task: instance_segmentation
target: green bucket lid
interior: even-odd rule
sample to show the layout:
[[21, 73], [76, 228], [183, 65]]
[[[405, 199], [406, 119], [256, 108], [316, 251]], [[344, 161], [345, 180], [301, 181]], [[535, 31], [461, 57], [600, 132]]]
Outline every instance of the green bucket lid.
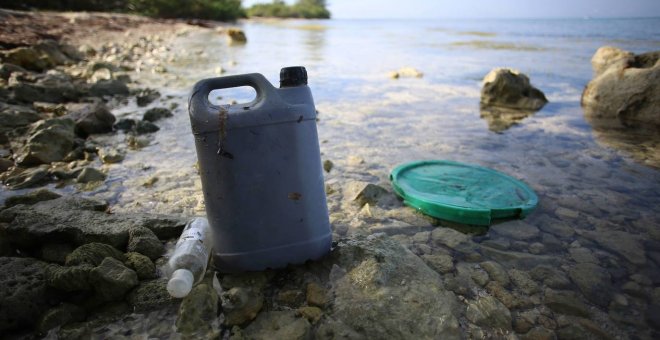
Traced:
[[400, 165], [393, 169], [390, 176], [393, 188], [397, 194], [403, 198], [405, 204], [420, 210], [425, 214], [438, 218], [465, 224], [484, 225], [490, 225], [493, 219], [516, 218], [524, 218], [537, 206], [538, 199], [535, 193], [526, 184], [500, 172], [484, 167], [443, 160], [431, 160], [429, 161], [416, 161]]

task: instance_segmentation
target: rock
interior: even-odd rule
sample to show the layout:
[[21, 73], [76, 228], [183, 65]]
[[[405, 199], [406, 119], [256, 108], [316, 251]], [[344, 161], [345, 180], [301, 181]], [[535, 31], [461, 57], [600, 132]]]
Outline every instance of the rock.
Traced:
[[469, 302], [468, 303], [465, 316], [470, 321], [479, 326], [497, 329], [504, 331], [508, 331], [512, 330], [512, 321], [510, 311], [500, 302], [492, 296], [483, 296]]
[[539, 110], [548, 102], [543, 92], [531, 85], [528, 77], [516, 70], [504, 68], [497, 68], [490, 71], [483, 79], [483, 86], [481, 92], [481, 103], [485, 106], [497, 106], [517, 109], [534, 110]]
[[325, 160], [323, 163], [323, 167], [324, 171], [329, 173], [332, 169], [334, 165], [332, 161], [328, 160]]
[[123, 262], [126, 261], [126, 257], [122, 252], [107, 244], [99, 243], [88, 243], [77, 248], [70, 254], [66, 257], [65, 266], [73, 266], [87, 264], [94, 266], [100, 265], [107, 256]]
[[306, 298], [307, 304], [311, 306], [315, 306], [320, 308], [324, 308], [329, 301], [326, 289], [316, 283], [312, 282], [307, 285]]
[[42, 247], [40, 253], [40, 258], [45, 261], [53, 263], [64, 264], [68, 255], [74, 250], [69, 244], [65, 243], [54, 243], [50, 244], [47, 244]]
[[531, 295], [540, 291], [539, 287], [531, 278], [527, 272], [515, 269], [510, 269], [508, 273], [511, 280], [515, 285], [517, 287], [523, 292], [527, 295]]
[[452, 257], [448, 255], [438, 254], [434, 254], [432, 255], [422, 255], [421, 257], [428, 266], [437, 272], [441, 274], [445, 274], [454, 271], [454, 266]]
[[107, 244], [119, 249], [125, 249], [128, 243], [128, 230], [136, 226], [142, 226], [152, 230], [161, 239], [167, 239], [174, 238], [179, 236], [187, 220], [183, 218], [162, 215], [134, 213], [118, 214], [106, 214], [107, 203], [95, 200], [67, 196], [56, 199], [37, 203], [31, 206], [19, 205], [0, 211], [0, 227], [0, 231], [6, 234], [9, 241], [23, 248], [30, 249], [40, 248], [44, 244], [62, 241], [76, 245], [81, 245], [93, 242], [99, 242]]
[[611, 288], [611, 276], [606, 270], [597, 265], [589, 263], [581, 263], [572, 267], [569, 271], [569, 275], [571, 279], [578, 287], [584, 296], [591, 302], [601, 307], [605, 307], [610, 303], [612, 289]]
[[106, 177], [106, 175], [101, 171], [94, 168], [89, 167], [85, 167], [76, 178], [76, 182], [81, 183], [86, 183], [98, 181], [104, 181]]
[[575, 340], [591, 339], [592, 337], [589, 331], [588, 331], [578, 323], [571, 323], [564, 327], [557, 330], [556, 333], [558, 339]]
[[83, 321], [85, 318], [85, 311], [81, 308], [75, 305], [67, 303], [64, 303], [47, 311], [41, 318], [37, 325], [37, 330], [42, 333], [44, 333], [53, 328], [65, 325], [72, 322]]
[[509, 276], [506, 271], [502, 266], [495, 262], [491, 261], [486, 261], [481, 263], [480, 262], [480, 266], [488, 273], [489, 277], [505, 287], [509, 284], [510, 281]]
[[178, 311], [176, 323], [177, 331], [186, 334], [195, 333], [209, 329], [213, 320], [217, 318], [218, 312], [218, 296], [216, 290], [210, 285], [206, 283], [200, 283], [194, 287], [190, 293], [184, 298]]
[[16, 167], [4, 173], [2, 177], [3, 179], [3, 183], [9, 187], [9, 189], [14, 190], [29, 188], [45, 184], [51, 180], [49, 174], [47, 165], [42, 165], [35, 168], [28, 168], [28, 169]]
[[519, 337], [520, 340], [553, 340], [558, 339], [553, 331], [548, 329], [541, 326], [537, 326], [525, 334]]
[[159, 98], [160, 98], [161, 94], [156, 90], [150, 89], [143, 89], [145, 90], [140, 90], [136, 95], [137, 105], [141, 107], [147, 106], [148, 105], [155, 100]]
[[157, 280], [143, 281], [128, 294], [126, 300], [133, 309], [137, 312], [142, 312], [157, 309], [177, 303], [179, 301], [171, 297], [167, 290], [167, 280], [163, 279], [155, 279]]
[[90, 274], [90, 282], [99, 297], [105, 301], [115, 301], [120, 300], [134, 287], [138, 285], [138, 281], [137, 274], [132, 270], [124, 266], [123, 262], [111, 257], [106, 257], [99, 266], [93, 269]]
[[555, 256], [539, 255], [534, 255], [526, 253], [511, 251], [503, 251], [489, 247], [483, 246], [480, 248], [484, 256], [494, 260], [497, 262], [508, 262], [513, 266], [521, 269], [532, 268], [540, 264], [556, 264], [560, 262], [560, 258]]
[[138, 135], [152, 133], [156, 132], [161, 129], [156, 125], [148, 121], [138, 121], [134, 129], [135, 131]]
[[264, 300], [263, 296], [259, 290], [254, 288], [238, 287], [233, 287], [221, 295], [223, 312], [225, 316], [225, 323], [227, 326], [242, 325], [246, 324], [255, 318], [263, 306]]
[[89, 92], [92, 96], [99, 96], [97, 97], [106, 96], [110, 96], [121, 95], [125, 96], [129, 95], [129, 90], [125, 83], [119, 80], [99, 80], [90, 87]]
[[14, 72], [28, 73], [30, 71], [28, 71], [20, 66], [9, 63], [3, 63], [1, 64], [0, 65], [0, 78], [6, 80], [8, 80]]
[[4, 257], [0, 257], [0, 301], [0, 332], [4, 333], [8, 331], [15, 330], [24, 327], [31, 327], [48, 308], [46, 296], [47, 290], [45, 273], [47, 264], [30, 258]]
[[8, 170], [12, 167], [15, 166], [14, 162], [8, 159], [4, 158], [0, 158], [0, 173], [2, 173]]
[[451, 249], [457, 249], [462, 248], [471, 243], [471, 239], [469, 235], [464, 234], [453, 229], [446, 227], [436, 227], [431, 233], [431, 239], [432, 243], [438, 246], [442, 245], [447, 247]]
[[405, 77], [416, 78], [422, 78], [424, 74], [420, 71], [412, 67], [404, 67], [396, 71], [393, 71], [389, 73], [389, 77], [393, 79], [397, 79]]
[[125, 254], [126, 258], [125, 265], [135, 271], [137, 275], [140, 280], [149, 279], [153, 279], [158, 277], [154, 263], [146, 256], [142, 254], [135, 252], [129, 252]]
[[84, 90], [79, 86], [74, 83], [70, 76], [60, 72], [55, 72], [40, 75], [36, 75], [30, 79], [20, 79], [14, 78], [18, 74], [13, 74], [8, 82], [12, 97], [15, 101], [31, 103], [36, 99], [41, 102], [58, 103], [68, 102], [77, 100], [84, 94]]
[[550, 266], [540, 265], [533, 268], [530, 272], [531, 277], [535, 280], [543, 283], [547, 286], [551, 288], [560, 289], [566, 289], [571, 286], [571, 282], [568, 278], [565, 273], [561, 271]]
[[123, 118], [118, 121], [113, 125], [114, 129], [122, 131], [129, 131], [133, 130], [136, 126], [138, 121], [134, 119]]
[[40, 189], [28, 193], [23, 195], [19, 195], [8, 197], [5, 201], [5, 208], [12, 207], [19, 204], [30, 205], [43, 201], [55, 199], [61, 197], [61, 195], [50, 191], [46, 189]]
[[58, 289], [65, 292], [82, 291], [90, 290], [92, 287], [89, 282], [90, 273], [95, 268], [91, 265], [85, 264], [86, 265], [74, 266], [67, 266], [63, 267], [58, 265], [49, 265], [46, 272], [47, 282], [48, 286]]
[[346, 191], [347, 191], [347, 198], [360, 206], [362, 206], [368, 203], [373, 206], [378, 205], [379, 201], [390, 193], [385, 189], [377, 185], [371, 183], [361, 182], [350, 182]]
[[54, 40], [43, 40], [33, 46], [34, 49], [42, 53], [41, 59], [46, 61], [51, 66], [70, 64], [72, 63], [72, 60], [61, 50], [61, 46]]
[[529, 303], [527, 300], [511, 293], [506, 289], [497, 281], [491, 281], [485, 287], [488, 292], [502, 303], [506, 307], [510, 309], [518, 308], [527, 306]]
[[355, 329], [374, 338], [432, 338], [457, 339], [462, 336], [457, 317], [459, 310], [455, 295], [443, 288], [439, 274], [425, 265], [422, 260], [393, 240], [384, 235], [372, 235], [367, 237], [359, 236], [353, 239], [339, 240], [337, 245], [326, 261], [332, 261], [331, 283], [330, 296], [334, 296], [331, 318], [326, 321], [321, 321], [320, 329], [331, 327], [329, 323], [340, 323], [346, 325], [345, 329]]
[[98, 150], [98, 155], [101, 160], [104, 164], [112, 164], [122, 162], [125, 156], [125, 152], [119, 150], [111, 147], [103, 148]]
[[154, 232], [147, 228], [139, 226], [129, 229], [129, 240], [127, 248], [128, 252], [138, 252], [154, 260], [158, 258], [163, 254], [165, 249], [163, 245]]
[[26, 126], [38, 121], [42, 118], [40, 114], [33, 109], [29, 107], [18, 105], [13, 105], [0, 102], [0, 127], [5, 128], [13, 128]]
[[229, 28], [225, 31], [229, 40], [230, 44], [242, 44], [247, 42], [247, 39], [245, 34], [242, 29], [236, 28]]
[[523, 221], [516, 220], [514, 221], [507, 221], [507, 222], [491, 226], [489, 230], [507, 238], [518, 240], [528, 240], [536, 238], [541, 234], [538, 228]]
[[75, 131], [78, 136], [85, 138], [91, 134], [95, 134], [112, 132], [113, 126], [116, 119], [115, 117], [102, 102], [96, 102], [94, 103], [82, 103], [66, 104], [66, 110], [68, 113], [68, 117], [75, 121]]
[[550, 289], [546, 289], [545, 292], [544, 304], [556, 313], [565, 314], [583, 317], [590, 317], [591, 314], [587, 305], [583, 303], [579, 297], [573, 291], [558, 291]]
[[635, 265], [644, 265], [646, 262], [646, 257], [643, 243], [643, 239], [641, 236], [622, 231], [614, 230], [604, 227], [599, 227], [594, 231], [581, 231], [580, 234], [584, 237], [594, 241], [602, 247], [615, 253], [621, 256]]
[[43, 53], [32, 47], [19, 47], [4, 52], [2, 57], [3, 63], [9, 63], [31, 70], [40, 72], [54, 65], [43, 55]]
[[275, 301], [280, 305], [295, 308], [301, 305], [305, 302], [305, 295], [302, 291], [295, 289], [289, 290], [283, 290], [279, 292], [275, 298]]
[[307, 319], [296, 317], [295, 311], [269, 311], [260, 314], [258, 318], [247, 327], [243, 332], [243, 336], [247, 339], [282, 339], [301, 340], [310, 339], [311, 335], [311, 326]]
[[154, 122], [164, 118], [172, 117], [173, 116], [172, 111], [166, 108], [158, 107], [156, 108], [152, 108], [146, 111], [143, 117], [144, 122], [145, 121]]
[[605, 46], [596, 51], [592, 59], [595, 76], [589, 83], [583, 93], [581, 102], [585, 110], [585, 117], [594, 127], [607, 129], [618, 128], [639, 128], [655, 132], [660, 125], [660, 116], [656, 108], [660, 105], [660, 84], [660, 65], [658, 61], [660, 57], [660, 51], [637, 55], [611, 47]]
[[28, 137], [25, 145], [17, 152], [16, 161], [18, 165], [29, 166], [60, 161], [73, 149], [74, 141], [74, 123], [71, 119], [65, 118], [52, 118], [54, 119], [42, 120], [33, 124], [28, 131]]
[[545, 232], [555, 235], [560, 238], [571, 238], [575, 234], [575, 230], [571, 227], [562, 221], [557, 219], [548, 217], [546, 217], [541, 219], [538, 224], [539, 228]]
[[311, 324], [315, 324], [320, 320], [323, 315], [323, 311], [320, 308], [316, 307], [303, 307], [296, 310], [296, 314], [297, 316], [301, 316], [308, 320]]
[[568, 249], [568, 250], [573, 260], [578, 263], [589, 263], [598, 264], [599, 262], [598, 260], [592, 253], [589, 249], [582, 247], [572, 247]]

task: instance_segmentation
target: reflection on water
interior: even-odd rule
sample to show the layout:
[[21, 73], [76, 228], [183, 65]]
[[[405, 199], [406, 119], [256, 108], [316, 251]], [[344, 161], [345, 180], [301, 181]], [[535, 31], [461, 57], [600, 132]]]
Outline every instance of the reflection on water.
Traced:
[[534, 114], [537, 111], [514, 109], [506, 108], [480, 105], [480, 117], [487, 121], [489, 130], [498, 133], [500, 133], [519, 123], [524, 119]]

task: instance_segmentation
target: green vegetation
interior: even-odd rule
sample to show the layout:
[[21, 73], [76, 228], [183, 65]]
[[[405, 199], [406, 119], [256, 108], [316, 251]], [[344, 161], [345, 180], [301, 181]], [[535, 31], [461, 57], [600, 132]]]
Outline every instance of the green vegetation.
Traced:
[[330, 12], [326, 9], [326, 0], [297, 0], [295, 4], [290, 6], [286, 4], [283, 0], [275, 0], [271, 3], [261, 4], [256, 4], [249, 8], [247, 12], [250, 17], [265, 17], [288, 18], [303, 18], [310, 19], [315, 18], [326, 19], [330, 18]]
[[0, 7], [25, 10], [34, 9], [45, 9], [63, 11], [103, 11], [132, 13], [161, 18], [187, 18], [217, 20], [232, 20], [246, 16], [240, 0], [26, 0], [22, 1], [10, 0], [0, 0]]

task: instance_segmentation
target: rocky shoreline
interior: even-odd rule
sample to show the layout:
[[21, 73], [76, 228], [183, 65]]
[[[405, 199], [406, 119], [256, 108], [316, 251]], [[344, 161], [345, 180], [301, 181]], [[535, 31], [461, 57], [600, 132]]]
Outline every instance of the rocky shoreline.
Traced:
[[[129, 30], [100, 29], [98, 37], [79, 38], [80, 44], [59, 40], [27, 40], [23, 46], [3, 44], [0, 88], [1, 108], [3, 183], [27, 192], [7, 198], [0, 214], [0, 332], [11, 338], [60, 338], [64, 339], [128, 337], [261, 339], [412, 338], [600, 339], [657, 338], [660, 327], [660, 274], [660, 237], [657, 216], [621, 214], [620, 219], [634, 220], [635, 230], [593, 217], [597, 208], [566, 198], [545, 197], [540, 212], [523, 221], [510, 221], [494, 225], [488, 230], [435, 220], [404, 206], [388, 187], [385, 178], [364, 171], [351, 180], [328, 179], [326, 185], [334, 242], [332, 252], [324, 259], [273, 271], [228, 275], [208, 271], [204, 280], [183, 301], [169, 298], [160, 269], [187, 218], [183, 217], [113, 210], [108, 202], [82, 197], [84, 191], [104, 183], [106, 167], [115, 164], [135, 150], [149, 144], [160, 123], [167, 120], [172, 107], [161, 106], [159, 89], [143, 88], [131, 80], [138, 71], [166, 76], [168, 64], [157, 53], [168, 48], [168, 37], [183, 29], [195, 29], [183, 22], [154, 22], [140, 17], [118, 16], [112, 27], [120, 26]], [[140, 111], [140, 119], [117, 119], [112, 111], [133, 100]], [[346, 164], [365, 170], [374, 165], [354, 156]], [[616, 206], [623, 196], [598, 197], [601, 206]], [[327, 173], [346, 170], [326, 159], [323, 167]], [[121, 146], [99, 142], [99, 135], [121, 140]], [[53, 18], [75, 18], [77, 14], [38, 14]], [[59, 190], [31, 190], [48, 183]], [[96, 14], [84, 14], [84, 18], [93, 22]], [[589, 228], [577, 222], [590, 219]], [[106, 43], [122, 36], [122, 43]], [[98, 14], [101, 23], [110, 15]]]

